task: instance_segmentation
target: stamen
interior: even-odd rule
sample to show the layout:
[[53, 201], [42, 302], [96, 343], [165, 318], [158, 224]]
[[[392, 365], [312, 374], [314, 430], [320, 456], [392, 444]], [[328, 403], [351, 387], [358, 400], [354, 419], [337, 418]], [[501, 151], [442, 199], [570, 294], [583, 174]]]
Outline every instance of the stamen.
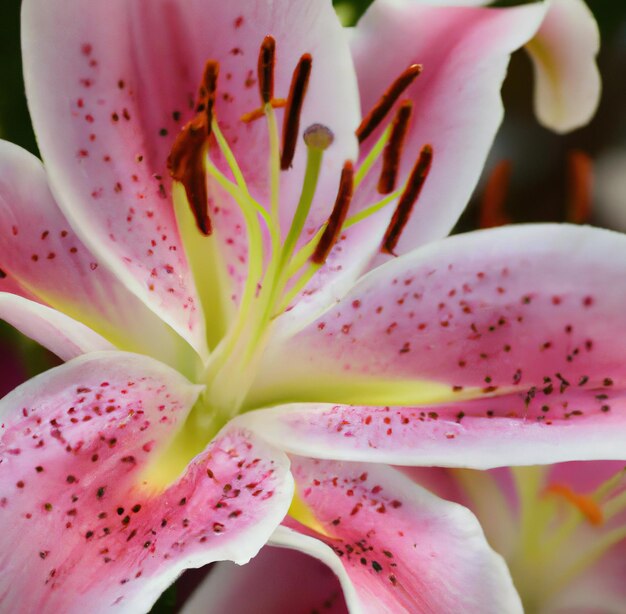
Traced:
[[285, 171], [289, 169], [292, 163], [295, 151], [299, 129], [300, 118], [302, 107], [306, 93], [310, 76], [312, 65], [312, 59], [311, 55], [307, 53], [302, 56], [293, 74], [284, 117], [282, 139], [281, 170]]
[[360, 143], [361, 143], [377, 128], [395, 103], [402, 94], [422, 71], [422, 66], [418, 64], [413, 64], [406, 69], [389, 87], [362, 121], [355, 133]]
[[568, 153], [568, 199], [567, 212], [569, 221], [576, 224], [585, 224], [590, 220], [591, 213], [593, 182], [593, 170], [591, 158], [585, 153], [579, 150], [574, 150]]
[[198, 228], [202, 234], [206, 236], [210, 235], [212, 230], [210, 218], [208, 214], [208, 198], [204, 165], [204, 157], [207, 144], [207, 131], [204, 125], [205, 119], [196, 118], [184, 126], [174, 142], [167, 164], [170, 174], [174, 180], [179, 181], [183, 184], [189, 204], [195, 218]]
[[383, 239], [381, 250], [384, 253], [395, 255], [394, 250], [400, 238], [402, 232], [408, 221], [413, 209], [414, 205], [418, 198], [422, 189], [431, 167], [433, 152], [431, 145], [425, 145], [422, 149], [419, 157], [410, 175], [405, 189], [400, 198], [397, 206]]
[[351, 161], [346, 161], [343, 168], [340, 180], [338, 192], [334, 206], [326, 227], [311, 258], [312, 261], [317, 264], [324, 264], [342, 229], [349, 207], [353, 195], [354, 177], [354, 169]]
[[400, 159], [413, 108], [413, 101], [407, 100], [402, 103], [393, 121], [391, 134], [383, 154], [383, 165], [377, 188], [380, 194], [388, 194], [394, 190], [396, 183]]
[[604, 520], [602, 509], [592, 497], [577, 493], [568, 486], [563, 484], [552, 484], [546, 488], [545, 493], [555, 495], [561, 497], [578, 509], [585, 517], [589, 523], [595, 526], [602, 525]]
[[258, 78], [260, 95], [263, 104], [268, 104], [274, 98], [274, 77], [275, 59], [276, 41], [271, 35], [267, 35], [264, 39], [260, 48], [258, 63]]
[[217, 82], [219, 71], [219, 62], [212, 60], [206, 62], [203, 80], [203, 84], [200, 90], [200, 102], [198, 106], [199, 113], [203, 102], [205, 104], [207, 121], [208, 123], [208, 132], [210, 133], [216, 96]]
[[206, 64], [196, 109], [197, 115], [184, 126], [176, 138], [167, 161], [167, 166], [173, 179], [182, 183], [185, 189], [186, 195], [196, 221], [198, 228], [203, 235], [207, 236], [211, 234], [211, 224], [208, 212], [208, 199], [204, 161], [207, 149], [213, 118], [219, 68], [219, 63], [210, 59]]
[[503, 160], [494, 167], [487, 180], [479, 208], [479, 228], [490, 228], [497, 227], [508, 224], [510, 220], [505, 211], [505, 204], [510, 182], [512, 167], [511, 161]]

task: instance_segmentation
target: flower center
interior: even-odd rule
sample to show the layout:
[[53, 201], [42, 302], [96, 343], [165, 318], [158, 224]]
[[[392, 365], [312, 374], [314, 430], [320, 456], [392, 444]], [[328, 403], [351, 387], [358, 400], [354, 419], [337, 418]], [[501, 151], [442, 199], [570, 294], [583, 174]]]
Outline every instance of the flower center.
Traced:
[[[220, 231], [212, 224], [208, 197], [211, 186], [217, 186], [231, 198], [241, 212], [245, 225], [248, 251], [245, 283], [235, 313], [221, 335], [213, 340], [211, 358], [200, 380], [207, 388], [184, 429], [196, 437], [200, 448], [230, 419], [245, 409], [245, 401], [275, 322], [291, 307], [294, 301], [322, 268], [341, 234], [396, 201], [397, 205], [381, 244], [381, 252], [392, 254], [411, 213], [430, 168], [433, 150], [428, 144], [423, 147], [413, 170], [402, 186], [398, 188], [398, 171], [405, 138], [412, 114], [412, 102], [402, 101], [395, 116], [358, 166], [349, 159], [343, 164], [334, 205], [329, 216], [308, 239], [303, 233], [316, 192], [325, 151], [333, 145], [334, 135], [329, 127], [319, 124], [300, 129], [301, 113], [314, 63], [310, 54], [303, 54], [295, 66], [287, 99], [274, 96], [274, 69], [276, 61], [276, 41], [268, 35], [260, 46], [257, 71], [261, 107], [245, 113], [239, 120], [246, 123], [265, 119], [268, 132], [268, 151], [269, 203], [260, 202], [252, 196], [242, 169], [220, 127], [217, 100], [219, 65], [214, 59], [207, 61], [195, 109], [196, 116], [184, 126], [172, 146], [168, 167], [174, 181], [174, 199], [178, 218], [193, 213], [195, 237], [185, 237], [185, 244]], [[363, 120], [356, 133], [360, 144], [383, 123], [395, 104], [421, 71], [421, 65], [411, 65], [395, 80]], [[293, 172], [292, 163], [301, 133], [306, 149], [306, 163], [299, 196], [288, 230], [282, 229], [280, 223], [281, 201], [280, 174]], [[349, 209], [353, 195], [375, 164], [382, 157], [378, 189], [380, 199], [351, 213]], [[282, 127], [279, 131], [276, 111], [284, 107]], [[226, 163], [222, 171], [214, 161], [217, 152]], [[194, 271], [198, 285], [203, 285], [202, 271]]]

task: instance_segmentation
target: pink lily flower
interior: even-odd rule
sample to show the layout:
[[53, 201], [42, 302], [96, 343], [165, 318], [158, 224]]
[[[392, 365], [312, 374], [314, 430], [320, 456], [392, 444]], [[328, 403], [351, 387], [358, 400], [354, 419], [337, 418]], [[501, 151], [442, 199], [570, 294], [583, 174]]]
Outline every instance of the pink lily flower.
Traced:
[[[0, 266], [0, 315], [69, 362], [23, 385], [2, 400], [0, 510], [6, 527], [0, 571], [2, 607], [49, 611], [145, 611], [183, 569], [221, 560], [245, 563], [267, 543], [302, 550], [326, 561], [344, 581], [351, 609], [516, 611], [520, 602], [502, 558], [491, 550], [474, 515], [458, 505], [435, 498], [395, 470], [374, 463], [486, 466], [619, 454], [619, 349], [613, 330], [621, 315], [619, 288], [605, 282], [620, 272], [620, 260], [607, 256], [626, 248], [622, 236], [589, 229], [534, 227], [479, 233], [440, 242], [456, 221], [476, 182], [502, 114], [499, 90], [510, 54], [544, 28], [547, 4], [501, 9], [378, 2], [348, 37], [327, 2], [237, 3], [115, 0], [105, 4], [62, 0], [24, 0], [23, 19], [25, 75], [33, 119], [45, 165], [9, 143], [0, 143]], [[553, 407], [554, 421], [535, 409], [547, 376], [563, 402], [580, 400], [584, 415]], [[593, 109], [560, 108], [559, 121], [572, 126]], [[582, 48], [585, 68], [591, 67], [598, 42], [592, 36]], [[568, 91], [549, 63], [551, 78], [541, 86]], [[541, 59], [566, 60], [543, 45]], [[594, 437], [603, 441], [602, 452], [585, 443]], [[597, 404], [598, 389], [611, 402]]]
[[[438, 496], [469, 508], [480, 521], [490, 544], [505, 558], [525, 611], [546, 614], [565, 613], [620, 612], [624, 602], [624, 557], [626, 545], [626, 472], [623, 461], [566, 462], [547, 466], [503, 468], [486, 471], [464, 469], [412, 468], [404, 471], [414, 480]], [[234, 611], [250, 611], [254, 598], [255, 612], [291, 611], [299, 607], [304, 611], [329, 611], [335, 613], [358, 610], [354, 605], [353, 586], [340, 568], [333, 574], [336, 561], [319, 551], [318, 559], [290, 549], [289, 532], [275, 533], [272, 546], [265, 547], [250, 564], [242, 568], [221, 562], [183, 608], [184, 614], [223, 612], [232, 607]], [[283, 538], [287, 547], [279, 548], [277, 536]], [[484, 606], [480, 604], [473, 611], [481, 611]], [[429, 606], [420, 603], [421, 612]], [[422, 541], [420, 547], [429, 547]]]
[[417, 469], [410, 470], [412, 477], [442, 497], [462, 503], [472, 509], [480, 520], [491, 545], [504, 556], [527, 611], [538, 612], [617, 612], [624, 608], [624, 556], [626, 544], [626, 508], [625, 473], [623, 462], [595, 461], [563, 463], [547, 466], [503, 468], [484, 472], [469, 470]]

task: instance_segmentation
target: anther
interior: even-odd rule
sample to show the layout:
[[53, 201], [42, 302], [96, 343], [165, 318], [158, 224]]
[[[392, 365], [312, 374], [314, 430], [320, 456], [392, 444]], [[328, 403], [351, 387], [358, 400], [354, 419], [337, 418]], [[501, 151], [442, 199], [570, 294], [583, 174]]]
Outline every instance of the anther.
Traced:
[[184, 126], [176, 138], [167, 161], [167, 166], [173, 179], [182, 183], [185, 189], [186, 195], [197, 225], [202, 234], [211, 235], [211, 224], [208, 212], [208, 199], [204, 161], [213, 119], [219, 69], [219, 63], [210, 59], [206, 63], [196, 108], [196, 116]]
[[212, 60], [206, 62], [203, 83], [200, 94], [201, 100], [205, 98], [206, 110], [206, 115], [208, 123], [208, 132], [210, 133], [216, 96], [217, 85], [217, 81], [219, 73], [219, 62]]
[[208, 212], [208, 199], [204, 166], [204, 158], [208, 135], [205, 117], [199, 116], [185, 125], [174, 142], [167, 164], [173, 179], [182, 183], [185, 189], [186, 195], [197, 225], [200, 231], [206, 236], [211, 235], [211, 224]]
[[416, 201], [420, 194], [431, 167], [433, 152], [431, 145], [425, 145], [422, 149], [419, 157], [410, 175], [405, 189], [400, 197], [395, 211], [393, 215], [382, 242], [381, 251], [388, 254], [395, 255], [394, 250], [409, 219]]
[[377, 128], [395, 103], [402, 94], [422, 71], [422, 66], [418, 64], [413, 64], [400, 74], [400, 76], [393, 82], [374, 106], [362, 121], [355, 133], [360, 143], [361, 143]]
[[389, 140], [385, 148], [383, 155], [382, 169], [377, 188], [380, 194], [388, 194], [394, 190], [396, 183], [401, 155], [413, 108], [413, 104], [410, 100], [406, 100], [399, 108], [394, 119]]
[[258, 79], [260, 95], [262, 104], [268, 104], [274, 98], [274, 75], [276, 51], [276, 41], [270, 34], [264, 38], [260, 48], [258, 60]]
[[300, 59], [294, 71], [292, 79], [285, 112], [284, 116], [282, 137], [281, 170], [288, 170], [292, 164], [299, 130], [300, 118], [302, 108], [311, 72], [312, 64], [312, 58], [310, 54], [304, 54]]
[[308, 147], [310, 147], [321, 150], [326, 150], [334, 142], [334, 134], [328, 127], [322, 124], [316, 123], [308, 127], [303, 134], [303, 139]]
[[492, 170], [487, 180], [480, 204], [479, 217], [479, 228], [489, 228], [501, 226], [510, 223], [510, 220], [506, 214], [505, 205], [510, 183], [512, 171], [512, 165], [510, 161], [506, 160], [501, 160]]
[[311, 258], [312, 262], [319, 264], [324, 264], [342, 229], [349, 207], [353, 195], [354, 181], [354, 171], [352, 161], [346, 161], [342, 171], [337, 197], [326, 227], [317, 245], [314, 253]]
[[576, 224], [583, 224], [588, 223], [591, 216], [592, 195], [593, 187], [593, 170], [591, 158], [585, 153], [579, 150], [573, 150], [568, 153], [567, 165], [568, 183], [567, 216], [569, 221]]

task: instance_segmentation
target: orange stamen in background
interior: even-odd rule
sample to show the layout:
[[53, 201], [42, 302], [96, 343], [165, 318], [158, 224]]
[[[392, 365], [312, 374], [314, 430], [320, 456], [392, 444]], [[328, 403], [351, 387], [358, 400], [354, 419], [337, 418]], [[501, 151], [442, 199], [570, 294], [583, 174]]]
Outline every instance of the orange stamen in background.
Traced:
[[573, 150], [568, 153], [567, 164], [568, 185], [567, 204], [567, 217], [568, 221], [576, 224], [583, 224], [589, 222], [591, 216], [592, 206], [593, 172], [593, 165], [590, 156], [579, 150]]
[[602, 509], [591, 497], [577, 493], [568, 486], [563, 484], [556, 483], [549, 486], [545, 489], [544, 494], [554, 495], [560, 497], [577, 508], [580, 513], [585, 516], [587, 521], [594, 526], [599, 526], [603, 524], [604, 520]]
[[504, 160], [495, 165], [487, 180], [480, 204], [479, 217], [479, 228], [489, 228], [501, 226], [510, 223], [510, 219], [505, 212], [505, 205], [507, 194], [509, 190], [512, 168], [511, 161]]
[[317, 245], [314, 253], [310, 260], [317, 264], [324, 264], [340, 233], [348, 211], [353, 194], [354, 184], [354, 169], [351, 161], [346, 161], [342, 171], [337, 197], [326, 227]]
[[382, 242], [381, 251], [386, 254], [395, 255], [394, 250], [409, 219], [416, 201], [420, 194], [431, 167], [433, 155], [433, 150], [431, 145], [425, 145], [422, 149], [419, 157], [409, 177], [406, 187], [399, 200]]
[[289, 169], [292, 163], [295, 151], [299, 129], [301, 112], [308, 85], [312, 67], [312, 56], [306, 52], [300, 59], [294, 71], [286, 106], [283, 123], [282, 137], [281, 170], [285, 171]]
[[378, 184], [377, 189], [380, 194], [387, 194], [393, 191], [396, 184], [400, 160], [405, 139], [413, 109], [413, 103], [409, 100], [405, 100], [400, 106], [393, 121], [391, 133], [383, 154], [382, 169]]
[[377, 128], [395, 103], [402, 94], [422, 71], [422, 66], [418, 64], [413, 64], [400, 74], [392, 84], [388, 88], [377, 102], [363, 119], [355, 133], [360, 144]]

